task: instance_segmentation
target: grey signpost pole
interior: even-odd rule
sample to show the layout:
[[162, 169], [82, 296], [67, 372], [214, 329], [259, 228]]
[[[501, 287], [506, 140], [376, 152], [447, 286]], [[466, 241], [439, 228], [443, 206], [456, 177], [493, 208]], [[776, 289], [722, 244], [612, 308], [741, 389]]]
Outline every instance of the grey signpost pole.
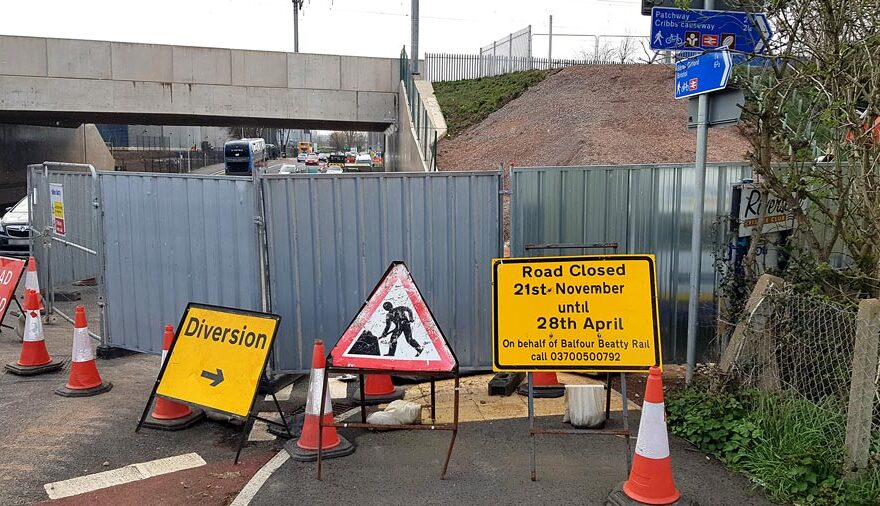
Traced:
[[[694, 203], [691, 246], [691, 264], [689, 290], [689, 299], [687, 329], [687, 356], [686, 383], [690, 384], [692, 380], [696, 361], [696, 348], [698, 321], [702, 234], [706, 171], [708, 124], [709, 94], [704, 93], [698, 96], [697, 133], [695, 170], [695, 199]], [[714, 9], [714, 0], [705, 0], [705, 9]]]

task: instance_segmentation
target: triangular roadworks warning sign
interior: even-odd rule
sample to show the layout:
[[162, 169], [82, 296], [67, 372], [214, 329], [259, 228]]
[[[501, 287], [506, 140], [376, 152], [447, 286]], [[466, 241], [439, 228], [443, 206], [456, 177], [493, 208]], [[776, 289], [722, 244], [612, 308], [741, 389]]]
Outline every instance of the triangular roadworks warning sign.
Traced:
[[403, 262], [393, 262], [336, 345], [331, 351], [330, 356], [333, 367], [415, 372], [450, 372], [457, 368], [457, 360], [413, 280], [409, 271]]

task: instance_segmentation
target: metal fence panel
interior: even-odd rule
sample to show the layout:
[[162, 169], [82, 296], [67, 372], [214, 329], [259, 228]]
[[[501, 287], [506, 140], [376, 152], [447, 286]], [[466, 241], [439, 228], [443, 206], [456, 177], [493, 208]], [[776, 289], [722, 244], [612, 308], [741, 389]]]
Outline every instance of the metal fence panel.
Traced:
[[451, 344], [464, 371], [491, 367], [491, 259], [501, 256], [501, 228], [499, 206], [500, 173], [483, 173], [373, 174], [265, 176], [264, 185], [269, 243], [269, 264], [273, 310], [283, 317], [275, 347], [276, 370], [304, 372], [310, 368], [313, 341], [318, 338], [333, 346], [392, 260], [403, 260], [410, 269], [425, 299]]
[[107, 323], [111, 346], [152, 353], [161, 352], [163, 324], [177, 324], [184, 307], [191, 301], [255, 310], [260, 310], [259, 257], [254, 219], [255, 211], [253, 184], [249, 179], [214, 176], [139, 174], [135, 173], [100, 173], [103, 194], [106, 259]]
[[[618, 253], [652, 253], [656, 255], [662, 341], [664, 361], [680, 361], [685, 358], [688, 295], [690, 235], [695, 194], [693, 167], [662, 165], [608, 166], [515, 168], [512, 175], [511, 252], [512, 256], [567, 255], [586, 253], [612, 253], [613, 250], [584, 250], [560, 249], [526, 250], [525, 246], [532, 244], [583, 244], [619, 242]], [[713, 253], [724, 246], [722, 231], [715, 229], [713, 223], [730, 209], [730, 194], [732, 183], [750, 175], [750, 168], [744, 164], [710, 165], [708, 170], [704, 218], [705, 225], [700, 293], [701, 309], [699, 344], [702, 350], [713, 337], [715, 307], [713, 301], [715, 274]]]

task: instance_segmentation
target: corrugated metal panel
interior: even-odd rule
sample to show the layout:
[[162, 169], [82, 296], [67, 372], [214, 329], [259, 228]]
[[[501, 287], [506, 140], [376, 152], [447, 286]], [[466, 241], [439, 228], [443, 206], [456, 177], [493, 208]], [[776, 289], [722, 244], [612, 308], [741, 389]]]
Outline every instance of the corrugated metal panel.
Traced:
[[242, 178], [183, 175], [115, 173], [100, 173], [105, 225], [107, 324], [112, 346], [153, 353], [161, 352], [163, 324], [177, 324], [187, 303], [191, 301], [255, 310], [260, 308], [259, 258], [256, 237], [254, 193], [252, 181]]
[[269, 244], [270, 275], [273, 310], [283, 317], [275, 350], [276, 370], [304, 372], [310, 368], [313, 340], [322, 338], [330, 347], [335, 343], [392, 260], [405, 261], [439, 324], [449, 340], [464, 370], [491, 367], [491, 259], [501, 255], [499, 200], [500, 173], [483, 173], [380, 174], [267, 176], [264, 183]]
[[[664, 361], [682, 361], [685, 357], [691, 223], [695, 196], [693, 167], [665, 165], [641, 165], [637, 166], [610, 166], [515, 168], [513, 172], [511, 219], [511, 255], [516, 256], [565, 255], [614, 252], [610, 250], [556, 250], [525, 251], [526, 244], [619, 242], [619, 253], [654, 253], [656, 257]], [[701, 306], [699, 348], [703, 350], [714, 335], [714, 252], [720, 247], [723, 236], [715, 226], [716, 218], [730, 210], [730, 190], [733, 183], [751, 174], [748, 165], [712, 165], [708, 168], [706, 195], [704, 203], [704, 233], [700, 296]]]
[[[45, 173], [42, 169], [33, 168], [31, 172], [31, 196], [35, 195], [32, 188], [36, 188], [36, 199], [32, 199], [33, 218], [31, 222], [31, 226], [41, 231], [53, 226], [49, 197], [49, 185], [53, 183], [61, 184], [63, 189], [65, 228], [65, 236], [58, 238], [95, 251], [99, 249], [98, 220], [98, 211], [94, 204], [96, 197], [96, 180], [89, 171], [69, 171], [49, 170]], [[100, 268], [98, 256], [54, 240], [51, 246], [52, 281], [55, 286], [62, 286], [81, 279], [97, 277]], [[40, 286], [45, 288], [48, 283], [46, 277], [46, 253], [41, 240], [36, 240], [33, 252], [39, 266]]]

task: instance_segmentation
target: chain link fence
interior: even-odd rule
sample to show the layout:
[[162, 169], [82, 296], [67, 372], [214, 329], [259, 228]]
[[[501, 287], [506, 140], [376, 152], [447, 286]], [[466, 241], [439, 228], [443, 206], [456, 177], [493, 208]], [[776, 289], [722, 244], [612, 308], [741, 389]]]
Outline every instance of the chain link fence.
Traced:
[[727, 356], [722, 358], [721, 369], [740, 385], [782, 394], [796, 402], [765, 406], [777, 416], [790, 416], [792, 413], [779, 413], [780, 407], [794, 411], [799, 403], [809, 403], [811, 413], [820, 413], [830, 440], [847, 448], [847, 468], [863, 468], [880, 457], [880, 409], [878, 342], [880, 331], [880, 301], [873, 299], [860, 301], [859, 306], [841, 304], [816, 295], [799, 293], [784, 284], [771, 283], [766, 289], [753, 293], [731, 341]]

